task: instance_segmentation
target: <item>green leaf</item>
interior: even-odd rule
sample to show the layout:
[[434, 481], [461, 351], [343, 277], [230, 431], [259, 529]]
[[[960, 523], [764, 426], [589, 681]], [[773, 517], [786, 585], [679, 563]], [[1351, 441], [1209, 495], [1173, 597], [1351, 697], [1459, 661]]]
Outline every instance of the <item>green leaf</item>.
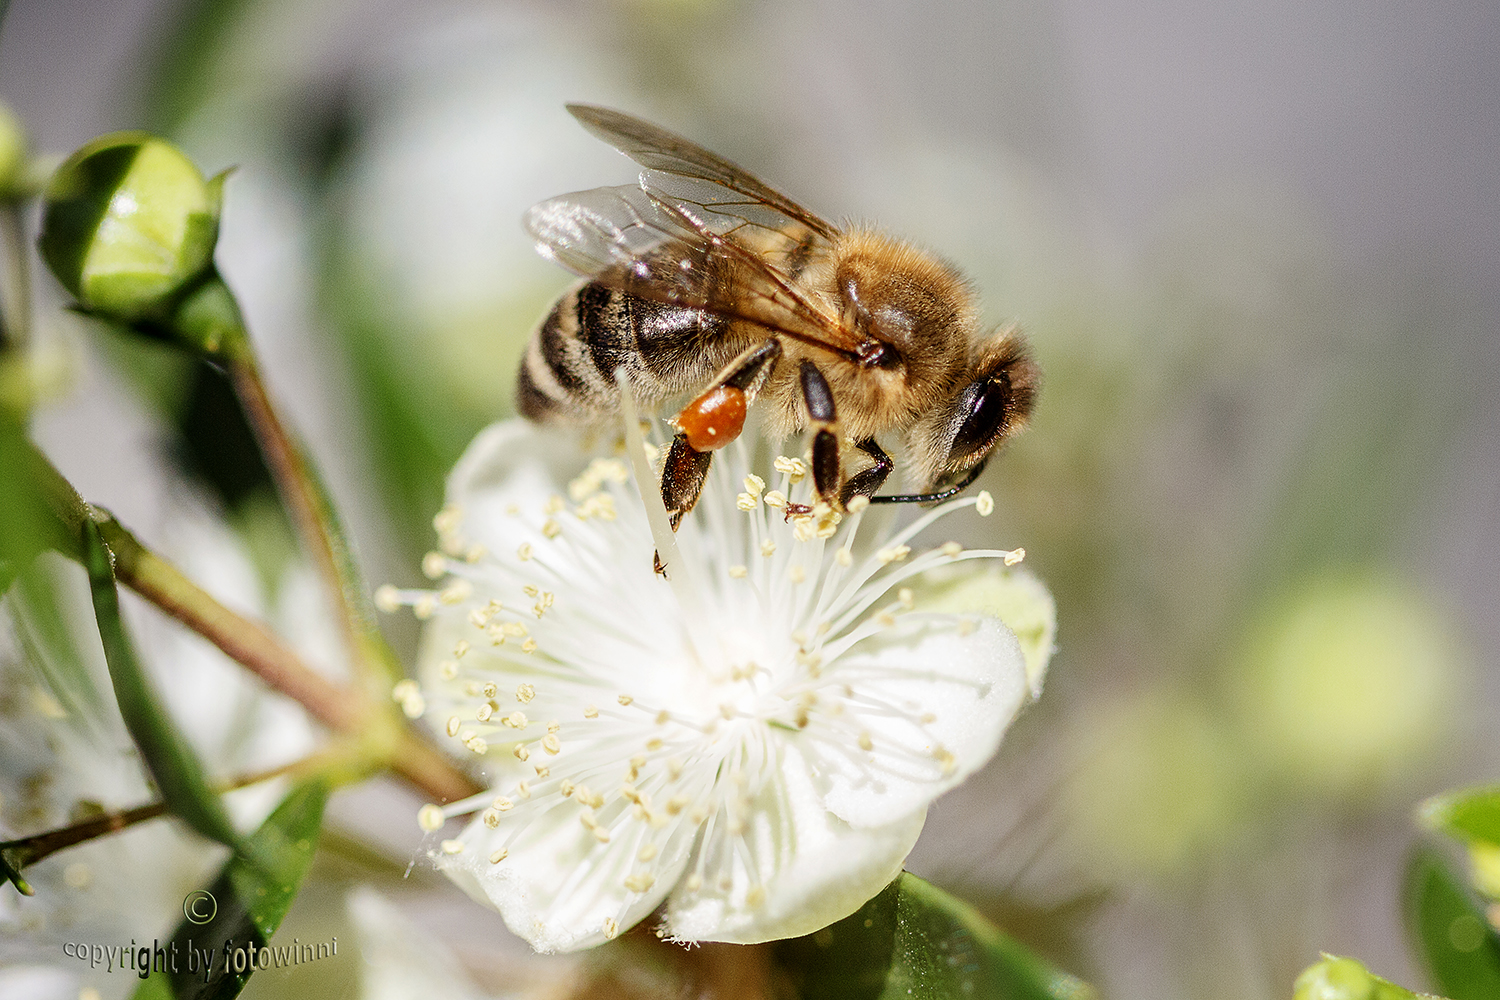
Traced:
[[84, 563], [89, 576], [96, 619], [112, 683], [123, 720], [168, 808], [201, 835], [236, 848], [242, 843], [217, 795], [209, 788], [197, 756], [176, 729], [136, 657], [120, 615], [117, 590], [111, 562], [96, 524], [90, 519], [83, 526]]
[[[257, 964], [291, 905], [309, 869], [317, 845], [328, 789], [324, 781], [314, 780], [296, 787], [247, 841], [247, 853], [235, 853], [203, 896], [195, 892], [184, 901], [185, 918], [164, 950], [167, 968], [153, 971], [135, 992], [135, 1000], [229, 1000], [239, 994], [251, 976], [251, 955]], [[266, 963], [273, 969], [295, 964], [296, 955], [290, 947], [271, 948]], [[241, 955], [240, 972], [235, 971], [235, 954]], [[188, 955], [199, 956], [190, 964]]]
[[1468, 842], [1477, 840], [1500, 845], [1500, 784], [1445, 793], [1427, 800], [1419, 808], [1419, 818], [1428, 828], [1445, 833], [1461, 841]]
[[1454, 1000], [1492, 1000], [1500, 995], [1500, 938], [1489, 924], [1481, 907], [1472, 899], [1443, 856], [1431, 847], [1421, 847], [1415, 852], [1406, 872], [1404, 899], [1409, 935], [1440, 992]]
[[905, 873], [853, 915], [812, 935], [777, 944], [777, 960], [803, 997], [833, 1000], [944, 1000], [951, 998], [994, 998], [998, 1000], [1088, 1000], [1096, 995], [1090, 986], [1059, 970], [1012, 939], [968, 905], [909, 873]]

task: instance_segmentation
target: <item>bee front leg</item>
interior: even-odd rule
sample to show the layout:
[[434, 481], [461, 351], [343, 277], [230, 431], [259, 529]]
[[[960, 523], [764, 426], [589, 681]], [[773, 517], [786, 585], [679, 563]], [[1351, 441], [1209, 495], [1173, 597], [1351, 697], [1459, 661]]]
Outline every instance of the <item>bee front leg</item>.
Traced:
[[801, 364], [800, 375], [801, 387], [813, 436], [811, 453], [814, 488], [819, 500], [836, 509], [842, 509], [841, 492], [842, 471], [836, 412], [832, 392], [825, 378], [813, 362], [805, 360]]
[[708, 387], [678, 413], [673, 422], [678, 431], [669, 450], [662, 474], [661, 491], [672, 529], [676, 530], [701, 493], [712, 459], [712, 452], [727, 445], [738, 437], [743, 428], [747, 409], [781, 355], [780, 341], [772, 338], [743, 352], [724, 368]]
[[857, 447], [867, 455], [872, 458], [875, 464], [846, 479], [840, 492], [840, 503], [846, 509], [850, 501], [856, 496], [872, 497], [883, 485], [893, 469], [893, 463], [888, 455], [872, 437], [859, 442]]

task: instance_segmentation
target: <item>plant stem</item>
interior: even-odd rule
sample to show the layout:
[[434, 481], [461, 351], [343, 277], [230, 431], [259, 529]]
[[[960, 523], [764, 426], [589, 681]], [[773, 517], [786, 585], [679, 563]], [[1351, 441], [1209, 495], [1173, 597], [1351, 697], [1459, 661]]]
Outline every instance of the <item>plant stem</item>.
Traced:
[[[162, 800], [130, 809], [112, 812], [62, 828], [0, 844], [0, 849], [17, 869], [32, 865], [61, 850], [129, 827], [167, 813], [169, 807]], [[215, 789], [221, 794], [288, 774], [303, 773], [319, 769], [329, 758], [325, 751], [279, 767], [234, 779]]]
[[6, 269], [3, 309], [3, 320], [0, 324], [0, 346], [11, 348], [23, 348], [29, 343], [30, 331], [31, 299], [29, 259], [29, 247], [26, 241], [21, 203], [7, 200], [0, 208], [0, 240], [4, 245]]
[[394, 709], [383, 711], [370, 692], [343, 687], [318, 674], [266, 627], [228, 609], [144, 545], [107, 512], [86, 506], [71, 486], [41, 453], [28, 445], [26, 471], [59, 521], [54, 542], [60, 550], [78, 559], [76, 540], [84, 518], [93, 518], [113, 556], [117, 579], [260, 677], [269, 686], [295, 700], [332, 730], [359, 738], [371, 753], [371, 766], [387, 766], [436, 802], [453, 801], [477, 793], [481, 788], [459, 770], [441, 752], [395, 718]]
[[246, 345], [231, 353], [227, 363], [231, 380], [259, 442], [263, 454], [304, 544], [310, 549], [329, 590], [357, 667], [375, 673], [388, 683], [401, 678], [402, 670], [373, 622], [373, 612], [366, 589], [350, 555], [343, 529], [315, 469], [281, 420], [269, 396], [254, 357]]
[[100, 532], [115, 558], [116, 578], [165, 612], [205, 638], [237, 662], [242, 663], [274, 689], [294, 699], [319, 720], [336, 731], [347, 732], [357, 728], [369, 711], [363, 700], [309, 668], [289, 647], [262, 625], [232, 612], [188, 579], [180, 570], [151, 552], [111, 516], [100, 523]]

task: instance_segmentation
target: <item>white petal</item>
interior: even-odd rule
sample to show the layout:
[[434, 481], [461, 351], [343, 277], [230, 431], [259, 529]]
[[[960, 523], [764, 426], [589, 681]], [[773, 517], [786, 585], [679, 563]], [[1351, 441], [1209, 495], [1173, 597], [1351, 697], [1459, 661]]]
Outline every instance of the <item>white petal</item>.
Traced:
[[[826, 807], [854, 827], [878, 827], [925, 806], [985, 763], [997, 749], [1003, 733], [1029, 693], [1024, 657], [1015, 635], [997, 619], [936, 615], [906, 619], [859, 645], [838, 660], [836, 676], [856, 691], [840, 721], [843, 728], [822, 739], [828, 727], [811, 728], [805, 733], [818, 751], [812, 763], [827, 774]], [[868, 752], [848, 740], [849, 727], [869, 736]]]
[[498, 549], [516, 545], [519, 528], [510, 509], [514, 504], [533, 514], [547, 497], [560, 492], [568, 481], [582, 469], [586, 461], [575, 436], [538, 428], [519, 418], [490, 425], [474, 439], [449, 475], [446, 492], [447, 503], [463, 512], [463, 533], [470, 541]]
[[[614, 935], [606, 930], [608, 920], [618, 934], [629, 928], [652, 912], [682, 875], [692, 848], [691, 831], [680, 830], [668, 838], [648, 865], [637, 861], [643, 841], [629, 834], [645, 832], [645, 823], [626, 822], [605, 845], [579, 822], [580, 808], [566, 801], [533, 819], [509, 847], [509, 854], [499, 863], [490, 862], [491, 853], [502, 848], [513, 829], [503, 820], [497, 830], [476, 819], [459, 838], [466, 843], [462, 854], [442, 856], [438, 866], [473, 898], [498, 910], [511, 930], [540, 952], [571, 951], [598, 945]], [[626, 878], [649, 868], [655, 880], [643, 893], [626, 888]]]
[[[783, 748], [779, 781], [770, 781], [753, 802], [754, 816], [742, 839], [758, 870], [752, 877], [739, 862], [734, 887], [724, 891], [709, 864], [703, 886], [693, 892], [685, 881], [671, 896], [665, 921], [666, 932], [678, 940], [750, 944], [811, 933], [854, 912], [895, 878], [920, 834], [926, 811], [910, 812], [895, 823], [871, 829], [855, 829], [825, 810], [806, 759], [794, 744]], [[723, 837], [717, 845], [705, 843], [699, 851], [725, 848]], [[749, 894], [757, 884], [765, 897], [755, 901]]]

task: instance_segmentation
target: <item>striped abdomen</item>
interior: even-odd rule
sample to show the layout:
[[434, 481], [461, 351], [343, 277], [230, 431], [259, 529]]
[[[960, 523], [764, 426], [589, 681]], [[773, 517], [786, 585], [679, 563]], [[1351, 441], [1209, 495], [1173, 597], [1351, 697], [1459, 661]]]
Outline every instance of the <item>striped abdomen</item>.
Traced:
[[700, 389], [743, 348], [723, 318], [699, 309], [669, 305], [641, 298], [590, 282], [575, 288], [560, 298], [533, 334], [517, 378], [516, 405], [521, 415], [540, 423], [561, 421], [589, 423], [617, 412], [619, 392], [613, 375], [622, 366], [640, 403], [648, 408], [673, 395]]

